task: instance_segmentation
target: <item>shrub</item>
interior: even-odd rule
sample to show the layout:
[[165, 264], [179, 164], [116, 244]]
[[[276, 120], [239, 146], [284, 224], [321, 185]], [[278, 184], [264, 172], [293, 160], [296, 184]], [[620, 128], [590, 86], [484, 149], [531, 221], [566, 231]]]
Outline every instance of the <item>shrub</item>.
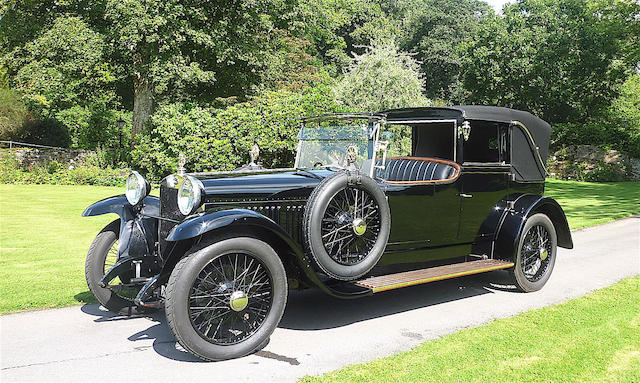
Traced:
[[17, 140], [28, 143], [61, 147], [68, 147], [70, 144], [70, 138], [67, 128], [60, 122], [54, 119], [47, 118], [45, 119], [29, 119], [23, 126], [23, 128]]
[[5, 140], [17, 140], [19, 137], [23, 127], [29, 116], [29, 113], [26, 106], [22, 101], [21, 95], [17, 92], [13, 90], [0, 88], [0, 139]]
[[153, 115], [150, 128], [140, 136], [132, 155], [133, 166], [147, 173], [153, 181], [176, 171], [179, 153], [183, 153], [187, 160], [186, 169], [190, 171], [232, 170], [249, 162], [248, 152], [255, 141], [262, 148], [259, 160], [266, 167], [283, 167], [292, 166], [295, 155], [296, 139], [299, 128], [299, 118], [306, 115], [337, 111], [341, 108], [331, 98], [331, 88], [327, 85], [322, 85], [297, 93], [283, 90], [265, 92], [247, 102], [236, 104], [223, 109], [206, 108], [190, 104], [174, 104], [163, 106]]
[[399, 51], [393, 43], [375, 43], [365, 54], [356, 56], [341, 80], [335, 85], [335, 94], [338, 101], [352, 110], [359, 112], [375, 112], [393, 108], [419, 106], [426, 106], [431, 104], [429, 100], [423, 96], [424, 90], [423, 76], [420, 71], [419, 63], [408, 54]]
[[124, 186], [129, 169], [124, 169], [102, 168], [88, 163], [84, 165], [76, 167], [69, 167], [56, 161], [50, 161], [41, 165], [32, 166], [28, 169], [21, 168], [16, 158], [14, 150], [0, 150], [0, 183], [17, 184], [48, 184], [73, 185]]

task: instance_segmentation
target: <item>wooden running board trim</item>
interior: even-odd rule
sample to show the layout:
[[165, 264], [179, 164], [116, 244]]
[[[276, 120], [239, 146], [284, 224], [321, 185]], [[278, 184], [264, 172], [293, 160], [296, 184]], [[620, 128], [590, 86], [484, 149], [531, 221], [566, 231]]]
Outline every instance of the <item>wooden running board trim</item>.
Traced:
[[486, 272], [513, 267], [515, 263], [492, 259], [487, 259], [460, 263], [424, 269], [392, 274], [366, 278], [362, 280], [355, 282], [356, 285], [371, 289], [373, 293], [406, 287], [431, 282], [463, 276]]

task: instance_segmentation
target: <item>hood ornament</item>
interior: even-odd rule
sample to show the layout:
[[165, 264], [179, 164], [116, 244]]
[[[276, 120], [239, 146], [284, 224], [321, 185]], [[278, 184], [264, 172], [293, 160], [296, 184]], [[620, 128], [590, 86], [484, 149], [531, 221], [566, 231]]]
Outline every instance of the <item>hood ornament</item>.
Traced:
[[353, 167], [356, 162], [358, 158], [358, 151], [356, 146], [352, 145], [350, 145], [347, 149], [345, 153], [345, 160], [347, 167]]
[[257, 142], [254, 142], [252, 149], [249, 152], [250, 157], [250, 161], [249, 165], [252, 166], [256, 166], [256, 161], [259, 155], [260, 151]]
[[184, 166], [186, 163], [186, 159], [183, 153], [181, 152], [178, 157], [178, 165], [177, 174], [180, 176], [184, 176], [185, 172], [185, 168]]
[[234, 171], [243, 171], [248, 172], [253, 171], [260, 170], [264, 169], [260, 164], [256, 162], [260, 152], [259, 146], [255, 140], [252, 147], [249, 151], [250, 160], [249, 164], [247, 164], [235, 169]]

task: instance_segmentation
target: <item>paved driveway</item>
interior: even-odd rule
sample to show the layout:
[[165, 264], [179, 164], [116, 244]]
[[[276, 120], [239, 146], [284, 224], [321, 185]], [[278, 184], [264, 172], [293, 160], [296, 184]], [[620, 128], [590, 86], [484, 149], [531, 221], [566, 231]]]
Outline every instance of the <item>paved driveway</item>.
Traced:
[[550, 281], [542, 291], [526, 294], [514, 292], [500, 285], [504, 278], [504, 271], [433, 283], [416, 287], [391, 291], [355, 301], [341, 301], [313, 291], [291, 292], [284, 318], [265, 349], [245, 358], [223, 362], [209, 363], [201, 362], [177, 346], [161, 312], [151, 317], [126, 318], [113, 316], [95, 305], [0, 316], [1, 346], [1, 381], [155, 381], [293, 381], [307, 374], [317, 374], [409, 349], [418, 344], [467, 327], [477, 326], [497, 318], [504, 318], [526, 310], [558, 303], [614, 283], [623, 278], [640, 274], [640, 218], [630, 218], [596, 227], [574, 232], [575, 249], [571, 251], [560, 249], [555, 269]]

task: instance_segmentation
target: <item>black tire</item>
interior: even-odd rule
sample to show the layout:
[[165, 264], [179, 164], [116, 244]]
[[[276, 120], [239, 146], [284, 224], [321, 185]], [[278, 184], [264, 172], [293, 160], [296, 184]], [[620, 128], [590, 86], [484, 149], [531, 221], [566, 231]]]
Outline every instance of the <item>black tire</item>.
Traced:
[[527, 292], [532, 292], [540, 290], [547, 282], [550, 277], [554, 267], [557, 253], [557, 237], [554, 225], [550, 219], [544, 214], [535, 214], [527, 219], [522, 231], [518, 246], [514, 268], [510, 269], [510, 275], [513, 283], [520, 291]]
[[101, 287], [99, 283], [105, 273], [105, 262], [110, 250], [119, 237], [120, 221], [119, 219], [108, 224], [95, 238], [90, 246], [85, 264], [85, 277], [90, 291], [101, 305], [114, 313], [122, 315], [130, 315], [142, 313], [148, 311], [148, 309], [142, 309], [134, 305], [133, 299], [127, 299], [120, 296], [110, 289]]
[[[264, 346], [280, 321], [284, 311], [288, 292], [286, 275], [282, 263], [274, 250], [266, 243], [255, 238], [239, 237], [193, 248], [176, 266], [169, 279], [166, 290], [165, 309], [168, 323], [177, 341], [187, 350], [203, 360], [216, 361], [235, 358], [247, 355]], [[246, 308], [239, 310], [226, 308], [227, 314], [220, 314], [224, 308], [205, 307], [211, 313], [209, 318], [202, 319], [195, 309], [204, 309], [200, 307], [192, 307], [192, 303], [199, 305], [198, 298], [206, 299], [202, 294], [221, 296], [216, 302], [225, 302], [227, 290], [237, 292], [235, 280], [219, 283], [222, 279], [221, 274], [206, 274], [208, 267], [218, 269], [217, 262], [222, 269], [222, 275], [226, 275], [227, 258], [231, 260], [233, 254], [245, 256], [256, 261], [267, 275], [271, 290], [270, 304], [263, 319], [257, 324], [255, 312], [251, 309], [253, 302], [260, 304], [260, 298], [252, 298], [252, 288], [248, 286]], [[237, 325], [234, 329], [228, 328], [226, 332], [230, 335], [226, 338], [216, 337], [223, 323]], [[240, 336], [237, 329], [243, 320], [247, 322], [249, 330]], [[205, 320], [209, 320], [209, 327], [203, 333], [198, 326], [203, 324]], [[209, 285], [217, 288], [203, 290], [205, 282], [210, 280]], [[255, 328], [251, 330], [249, 320], [253, 321]], [[210, 330], [214, 325], [216, 328], [212, 335]], [[238, 280], [238, 286], [245, 285]], [[247, 270], [251, 270], [252, 262]], [[234, 336], [240, 340], [235, 341]]]
[[[304, 212], [303, 226], [305, 245], [318, 267], [330, 277], [340, 280], [353, 280], [369, 272], [377, 263], [384, 252], [390, 232], [391, 218], [387, 199], [380, 186], [371, 178], [356, 172], [339, 172], [323, 180], [312, 192]], [[369, 204], [362, 201], [373, 201], [372, 210], [373, 220], [365, 223], [364, 234], [356, 234], [355, 221], [359, 218], [365, 219], [367, 214], [361, 213], [362, 217], [358, 217], [358, 195], [359, 193], [361, 205]], [[336, 250], [333, 244], [336, 240], [327, 243], [327, 239], [331, 233], [339, 233], [340, 247]], [[342, 214], [340, 208], [335, 207], [341, 204], [344, 208]], [[346, 243], [346, 255], [341, 243]], [[345, 201], [335, 204], [341, 197]], [[349, 197], [351, 202], [356, 201], [353, 206], [349, 204]], [[327, 225], [333, 230], [327, 233]], [[354, 227], [350, 228], [349, 223], [353, 223]]]

